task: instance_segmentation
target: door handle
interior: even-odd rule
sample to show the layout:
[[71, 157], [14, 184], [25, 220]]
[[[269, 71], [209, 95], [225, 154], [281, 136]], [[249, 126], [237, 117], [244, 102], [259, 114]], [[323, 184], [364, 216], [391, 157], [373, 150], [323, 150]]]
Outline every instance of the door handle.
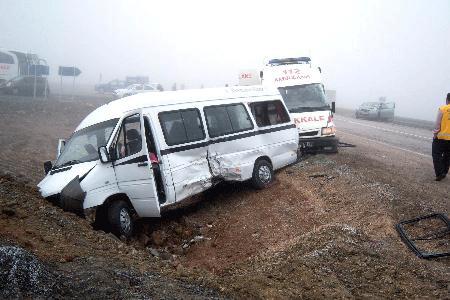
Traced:
[[142, 162], [144, 163], [138, 163], [138, 167], [143, 167], [148, 166], [148, 163], [146, 162]]

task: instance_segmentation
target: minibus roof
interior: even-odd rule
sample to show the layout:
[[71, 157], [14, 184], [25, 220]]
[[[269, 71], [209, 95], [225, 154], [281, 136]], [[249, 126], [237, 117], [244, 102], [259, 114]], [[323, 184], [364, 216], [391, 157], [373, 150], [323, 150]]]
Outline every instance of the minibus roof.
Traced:
[[238, 86], [222, 88], [209, 88], [161, 92], [145, 93], [141, 93], [110, 102], [98, 108], [89, 114], [78, 126], [75, 131], [108, 120], [121, 117], [126, 113], [141, 108], [173, 105], [209, 101], [228, 99], [235, 99], [252, 97], [273, 96], [281, 98], [277, 89], [269, 87], [263, 87], [261, 84], [256, 86]]

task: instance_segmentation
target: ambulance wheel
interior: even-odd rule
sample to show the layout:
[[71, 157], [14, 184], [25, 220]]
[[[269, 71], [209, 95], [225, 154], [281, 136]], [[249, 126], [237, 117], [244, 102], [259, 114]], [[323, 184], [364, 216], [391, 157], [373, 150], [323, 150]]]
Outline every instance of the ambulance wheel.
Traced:
[[128, 204], [124, 200], [115, 201], [111, 203], [108, 209], [108, 220], [112, 233], [119, 237], [122, 235], [129, 239], [132, 235], [134, 227], [131, 210]]
[[253, 186], [257, 189], [263, 189], [267, 187], [273, 180], [274, 175], [273, 173], [273, 169], [271, 163], [264, 159], [261, 159], [256, 161], [253, 172], [252, 177], [252, 182]]

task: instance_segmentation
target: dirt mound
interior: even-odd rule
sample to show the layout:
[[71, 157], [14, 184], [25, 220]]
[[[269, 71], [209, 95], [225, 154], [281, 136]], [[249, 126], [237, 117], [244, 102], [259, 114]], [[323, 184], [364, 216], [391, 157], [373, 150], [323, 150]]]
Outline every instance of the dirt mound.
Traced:
[[27, 251], [19, 247], [13, 246], [0, 246], [0, 298], [14, 298], [41, 297], [46, 298], [54, 294], [54, 285], [56, 276], [47, 269], [47, 267], [34, 256]]
[[[220, 294], [213, 289], [206, 287], [201, 280], [193, 280], [185, 276], [183, 270], [174, 269], [172, 265], [163, 263], [152, 255], [146, 248], [140, 249], [119, 240], [111, 234], [93, 230], [91, 224], [86, 220], [61, 210], [40, 197], [35, 189], [11, 176], [0, 176], [0, 245], [14, 245], [13, 247], [1, 248], [7, 255], [0, 253], [0, 265], [2, 265], [0, 276], [0, 287], [6, 282], [4, 295], [13, 298], [24, 296], [42, 296], [92, 298], [94, 294], [96, 298], [162, 298], [171, 299], [188, 298], [221, 298]], [[17, 283], [9, 282], [8, 276], [15, 276]], [[31, 255], [15, 245], [27, 249]], [[24, 292], [28, 286], [30, 290], [28, 295]], [[54, 284], [52, 291], [50, 284]], [[36, 259], [35, 254], [41, 262]]]
[[[420, 263], [413, 259], [396, 254], [384, 245], [371, 239], [368, 235], [348, 225], [342, 224], [335, 224], [321, 227], [297, 238], [293, 246], [280, 252], [259, 256], [249, 260], [244, 266], [228, 271], [233, 283], [233, 289], [243, 297], [258, 298], [295, 298], [299, 295], [306, 299], [341, 298], [375, 298], [396, 297], [414, 298], [419, 295], [445, 299], [448, 295], [448, 282], [444, 279], [449, 270], [443, 265], [439, 266], [433, 265], [434, 269], [430, 268], [426, 262]], [[432, 290], [432, 295], [423, 292]]]

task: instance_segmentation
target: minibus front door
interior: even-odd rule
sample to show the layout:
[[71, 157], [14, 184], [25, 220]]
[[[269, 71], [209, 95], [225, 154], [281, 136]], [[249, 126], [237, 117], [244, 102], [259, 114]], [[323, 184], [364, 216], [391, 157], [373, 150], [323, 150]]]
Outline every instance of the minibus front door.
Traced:
[[119, 189], [129, 197], [139, 217], [160, 217], [160, 210], [154, 177], [148, 157], [145, 141], [144, 132], [144, 128], [142, 120], [142, 115], [135, 113], [124, 118], [113, 148], [115, 152], [116, 159], [113, 164]]

